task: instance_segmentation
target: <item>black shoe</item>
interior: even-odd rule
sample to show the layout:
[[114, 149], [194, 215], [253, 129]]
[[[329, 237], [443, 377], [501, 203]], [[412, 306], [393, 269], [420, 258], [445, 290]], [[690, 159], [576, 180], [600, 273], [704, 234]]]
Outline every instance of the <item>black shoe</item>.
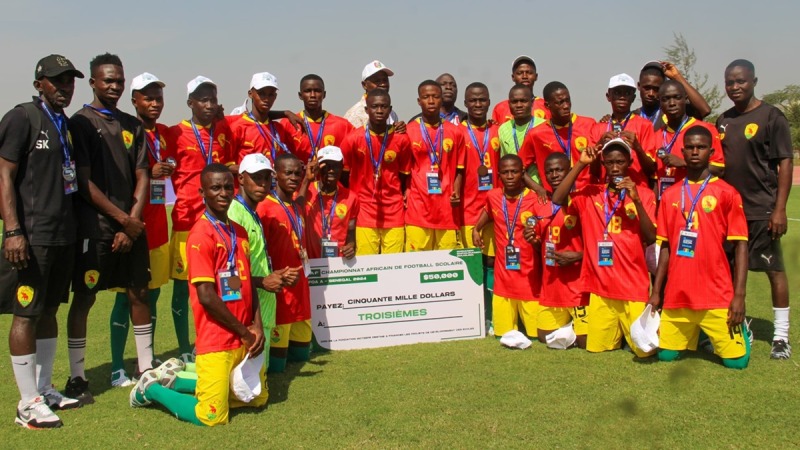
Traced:
[[89, 391], [89, 385], [88, 381], [76, 376], [75, 378], [68, 378], [65, 389], [65, 396], [78, 400], [82, 405], [93, 404], [94, 400], [92, 395]]
[[771, 359], [779, 359], [783, 360], [791, 358], [791, 347], [787, 341], [781, 339], [777, 339], [772, 342]]

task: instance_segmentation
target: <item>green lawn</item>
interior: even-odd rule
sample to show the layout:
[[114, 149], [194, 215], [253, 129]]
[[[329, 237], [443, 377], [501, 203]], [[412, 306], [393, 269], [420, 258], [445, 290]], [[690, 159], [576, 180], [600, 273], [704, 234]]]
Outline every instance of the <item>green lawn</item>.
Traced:
[[[60, 413], [66, 427], [55, 431], [32, 432], [13, 425], [14, 410], [18, 397], [5, 346], [0, 352], [0, 374], [6, 382], [0, 386], [0, 448], [46, 447], [63, 448], [322, 448], [326, 447], [551, 448], [772, 448], [797, 446], [797, 415], [800, 408], [800, 322], [796, 309], [793, 313], [792, 341], [798, 346], [792, 361], [773, 361], [768, 358], [772, 330], [769, 286], [764, 275], [752, 273], [748, 285], [748, 312], [757, 336], [749, 369], [742, 371], [727, 370], [711, 357], [696, 354], [676, 363], [640, 362], [624, 351], [593, 355], [577, 350], [551, 351], [538, 344], [525, 351], [505, 350], [493, 339], [486, 339], [323, 354], [304, 365], [290, 366], [287, 374], [270, 377], [270, 403], [264, 411], [235, 413], [229, 426], [205, 429], [181, 423], [159, 408], [131, 409], [128, 405], [128, 390], [108, 388], [109, 365], [108, 320], [112, 296], [102, 294], [90, 317], [87, 369], [97, 403], [80, 409]], [[170, 285], [162, 289], [156, 347], [161, 358], [176, 355], [177, 347], [169, 311]], [[792, 275], [798, 266], [796, 249], [800, 240], [800, 222], [790, 222], [790, 232], [783, 242]], [[68, 375], [65, 338], [61, 340], [54, 378], [61, 389]], [[792, 195], [789, 216], [800, 220], [800, 194]], [[128, 347], [129, 369], [136, 357], [131, 337]], [[792, 299], [798, 298], [797, 277], [791, 276]], [[0, 331], [7, 333], [10, 317], [0, 317]], [[67, 308], [60, 315], [63, 331]]]

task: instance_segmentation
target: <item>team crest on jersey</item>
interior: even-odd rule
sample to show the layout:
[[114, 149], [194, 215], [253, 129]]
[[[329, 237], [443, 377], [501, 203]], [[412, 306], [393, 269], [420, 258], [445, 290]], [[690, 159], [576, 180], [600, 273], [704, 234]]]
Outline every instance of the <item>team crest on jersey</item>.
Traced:
[[218, 142], [221, 147], [225, 147], [226, 145], [226, 138], [225, 134], [219, 134], [217, 138]]
[[331, 135], [325, 135], [323, 139], [324, 146], [334, 145], [335, 143], [335, 136]]
[[575, 145], [578, 150], [582, 152], [582, 151], [586, 149], [588, 142], [586, 138], [582, 136], [580, 136], [575, 139]]
[[625, 205], [625, 212], [628, 218], [633, 219], [637, 218], [636, 208], [634, 204], [632, 203], [628, 203], [630, 204]]
[[569, 230], [573, 229], [577, 223], [577, 217], [572, 215], [565, 215], [563, 220], [564, 224], [564, 227]]
[[16, 295], [18, 303], [24, 308], [28, 306], [32, 302], [34, 294], [34, 289], [30, 286], [22, 285], [18, 287]]
[[701, 201], [701, 205], [703, 209], [707, 214], [713, 212], [717, 205], [718, 201], [715, 197], [711, 195], [706, 195]]
[[520, 223], [523, 224], [527, 224], [529, 217], [530, 219], [533, 215], [534, 214], [530, 211], [523, 211], [520, 215]]
[[336, 208], [335, 209], [335, 213], [338, 218], [343, 219], [346, 217], [348, 210], [347, 206], [344, 204], [337, 204]]
[[384, 161], [387, 163], [392, 163], [396, 158], [396, 152], [392, 150], [387, 150], [384, 155]]
[[537, 109], [533, 111], [535, 112], [534, 113], [533, 116], [538, 118], [543, 119], [545, 118], [545, 113], [543, 110]]
[[490, 144], [492, 149], [494, 150], [498, 150], [500, 147], [500, 142], [498, 137], [495, 137], [491, 139]]
[[449, 152], [451, 151], [453, 146], [453, 142], [452, 139], [448, 138], [445, 138], [442, 145], [445, 152]]
[[99, 277], [99, 272], [95, 270], [89, 270], [85, 272], [84, 278], [84, 282], [86, 286], [90, 289], [94, 288], [97, 285]]
[[758, 128], [759, 128], [757, 124], [753, 123], [748, 123], [745, 128], [744, 133], [745, 136], [748, 140], [752, 138], [757, 134]]
[[123, 142], [127, 149], [130, 149], [133, 143], [134, 138], [132, 133], [130, 131], [124, 130], [123, 129], [122, 134]]

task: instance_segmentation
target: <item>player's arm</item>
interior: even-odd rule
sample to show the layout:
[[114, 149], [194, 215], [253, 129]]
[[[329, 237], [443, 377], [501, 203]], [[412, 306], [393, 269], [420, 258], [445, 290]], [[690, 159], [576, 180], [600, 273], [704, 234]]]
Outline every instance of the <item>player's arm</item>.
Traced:
[[491, 219], [485, 210], [482, 210], [478, 220], [473, 229], [472, 234], [472, 240], [473, 244], [477, 247], [482, 248], [484, 243], [483, 242], [481, 233], [483, 229], [491, 220]]
[[[22, 224], [19, 222], [16, 209], [16, 191], [14, 185], [18, 169], [18, 164], [1, 157], [0, 158], [0, 216], [3, 220], [4, 224], [4, 231], [7, 232], [22, 230]], [[29, 258], [28, 247], [28, 243], [24, 234], [19, 234], [15, 236], [3, 239], [3, 252], [4, 256], [11, 264], [14, 268], [18, 269], [27, 267], [27, 262]]]
[[661, 306], [661, 296], [666, 279], [670, 256], [669, 245], [667, 241], [663, 241], [661, 245], [660, 252], [658, 258], [658, 263], [651, 293], [648, 304], [652, 306], [652, 310], [655, 311]]
[[531, 164], [524, 172], [523, 177], [523, 181], [525, 186], [537, 194], [538, 199], [540, 203], [544, 204], [548, 200], [547, 193], [543, 186], [536, 182], [530, 177], [529, 172], [531, 168], [536, 166], [535, 164]]
[[616, 185], [621, 189], [626, 189], [628, 194], [636, 209], [639, 218], [640, 228], [644, 242], [648, 245], [653, 244], [656, 239], [656, 228], [641, 199], [635, 184], [627, 175], [622, 181]]
[[255, 342], [256, 337], [250, 329], [239, 321], [228, 309], [217, 293], [214, 282], [202, 281], [195, 284], [199, 303], [204, 309], [214, 320], [233, 333], [239, 336], [245, 346], [249, 349]]
[[302, 126], [302, 121], [296, 114], [291, 111], [287, 110], [271, 110], [268, 114], [268, 119], [276, 121], [286, 118], [293, 128], [301, 133], [305, 133], [306, 131], [304, 126]]
[[453, 191], [450, 198], [450, 202], [452, 206], [457, 206], [461, 201], [461, 196], [463, 181], [464, 171], [464, 167], [457, 168], [453, 186]]
[[580, 174], [584, 169], [597, 159], [597, 154], [594, 148], [589, 145], [581, 154], [579, 161], [575, 164], [562, 182], [552, 195], [552, 202], [557, 205], [566, 206], [569, 194], [572, 188]]
[[342, 256], [346, 259], [352, 259], [355, 255], [355, 242], [356, 220], [354, 217], [348, 223], [347, 235], [346, 236], [345, 245], [341, 248]]
[[770, 216], [769, 225], [773, 239], [778, 239], [787, 232], [787, 221], [786, 206], [792, 183], [793, 163], [792, 158], [784, 158], [779, 161], [778, 166], [778, 186], [775, 207]]
[[308, 190], [310, 186], [316, 179], [319, 168], [318, 162], [315, 160], [311, 160], [306, 166], [306, 175], [301, 183], [300, 187], [297, 192], [297, 200], [303, 199], [304, 202], [308, 194]]
[[257, 295], [256, 284], [253, 278], [250, 278], [251, 286], [254, 319], [252, 324], [247, 328], [255, 337], [253, 345], [247, 349], [251, 358], [259, 355], [263, 351], [265, 343], [265, 338], [263, 330], [263, 323], [261, 319], [260, 308], [260, 302]]
[[656, 170], [656, 163], [647, 153], [643, 147], [639, 138], [635, 132], [628, 130], [621, 131], [621, 136], [635, 152], [640, 165], [645, 175], [648, 177], [652, 176]]
[[729, 307], [727, 324], [730, 328], [741, 324], [745, 317], [745, 304], [746, 286], [748, 266], [748, 246], [747, 241], [743, 240], [735, 240], [734, 267], [733, 281], [734, 283], [734, 295]]
[[689, 83], [674, 64], [670, 62], [662, 61], [661, 63], [664, 69], [664, 72], [667, 77], [680, 83], [684, 88], [690, 103], [696, 113], [695, 117], [702, 120], [711, 113], [711, 109], [702, 94]]

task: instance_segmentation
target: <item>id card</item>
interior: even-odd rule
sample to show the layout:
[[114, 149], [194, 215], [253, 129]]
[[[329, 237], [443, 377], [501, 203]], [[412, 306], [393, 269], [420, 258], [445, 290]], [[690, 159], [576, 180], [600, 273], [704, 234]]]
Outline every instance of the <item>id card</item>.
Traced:
[[438, 172], [428, 172], [426, 176], [427, 178], [427, 186], [429, 194], [442, 194], [441, 180], [440, 180]]
[[69, 163], [62, 164], [62, 175], [64, 187], [64, 193], [68, 195], [72, 194], [78, 191], [77, 179], [76, 175], [75, 162], [70, 160]]
[[240, 300], [242, 299], [241, 288], [241, 279], [239, 278], [237, 270], [233, 270], [229, 271], [222, 271], [218, 272], [220, 291], [220, 297], [224, 302]]
[[510, 245], [506, 247], [505, 251], [506, 265], [506, 270], [520, 270], [520, 249]]
[[663, 177], [659, 179], [659, 183], [658, 198], [660, 200], [665, 190], [671, 186], [675, 184], [675, 178], [673, 177]]
[[684, 230], [680, 231], [678, 246], [677, 251], [677, 255], [685, 257], [692, 258], [695, 256], [695, 252], [698, 234], [699, 233], [695, 232]]
[[555, 244], [551, 242], [545, 242], [545, 262], [546, 266], [556, 266], [555, 260], [552, 255], [556, 252]]
[[599, 241], [598, 244], [598, 265], [602, 267], [608, 267], [613, 266], [613, 241]]
[[150, 204], [157, 205], [166, 204], [166, 179], [150, 179]]
[[492, 175], [492, 170], [488, 168], [488, 173], [485, 175], [478, 175], [478, 191], [488, 191], [493, 188]]
[[334, 240], [326, 239], [321, 239], [322, 256], [326, 258], [333, 258], [339, 256], [339, 249], [338, 242]]

